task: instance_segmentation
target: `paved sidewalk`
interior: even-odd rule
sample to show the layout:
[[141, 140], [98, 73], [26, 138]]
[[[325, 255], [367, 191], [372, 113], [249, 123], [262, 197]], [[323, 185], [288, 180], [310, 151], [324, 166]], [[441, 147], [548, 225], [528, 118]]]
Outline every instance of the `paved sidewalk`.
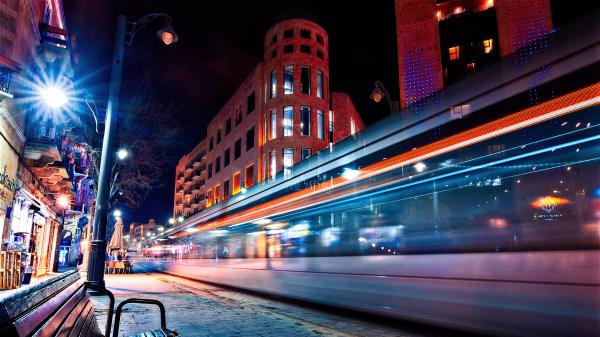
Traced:
[[[143, 273], [124, 275], [106, 275], [106, 286], [115, 294], [117, 305], [122, 300], [132, 297], [157, 299], [163, 302], [167, 310], [167, 326], [178, 330], [182, 336], [341, 336], [401, 336], [410, 337], [433, 336], [443, 336], [448, 334], [408, 323], [405, 327], [368, 321], [357, 318], [340, 315], [290, 303], [251, 295], [217, 287], [164, 274]], [[123, 313], [119, 336], [128, 336], [134, 333], [154, 328], [159, 328], [160, 322], [159, 309], [155, 306], [130, 304]], [[93, 297], [95, 308], [102, 331], [106, 320], [106, 305], [108, 301], [101, 297]]]

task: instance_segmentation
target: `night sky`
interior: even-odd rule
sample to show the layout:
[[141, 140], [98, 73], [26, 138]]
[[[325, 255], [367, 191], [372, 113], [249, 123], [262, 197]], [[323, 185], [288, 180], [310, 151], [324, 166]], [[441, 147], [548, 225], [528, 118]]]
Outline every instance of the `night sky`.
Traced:
[[[369, 2], [333, 1], [175, 1], [124, 0], [115, 1], [63, 0], [68, 29], [77, 36], [79, 59], [77, 71], [77, 84], [93, 94], [100, 106], [105, 106], [113, 47], [116, 14], [125, 14], [131, 22], [147, 13], [166, 12], [173, 16], [173, 25], [179, 36], [179, 42], [166, 48], [156, 37], [155, 32], [160, 26], [160, 21], [147, 27], [137, 35], [133, 45], [126, 49], [122, 90], [122, 101], [142, 77], [149, 76], [156, 84], [158, 102], [178, 104], [179, 110], [172, 118], [179, 124], [180, 143], [172, 149], [172, 155], [166, 159], [173, 168], [164, 174], [165, 186], [155, 190], [139, 209], [124, 212], [125, 223], [147, 221], [150, 217], [164, 223], [171, 216], [172, 210], [175, 167], [179, 158], [205, 137], [205, 127], [238, 86], [262, 59], [264, 34], [279, 16], [291, 10], [309, 11], [328, 32], [330, 43], [330, 85], [332, 91], [348, 92], [365, 122], [369, 124], [389, 113], [387, 104], [377, 105], [369, 100], [374, 81], [379, 80], [385, 83], [394, 100], [398, 99], [398, 83], [393, 0], [381, 0]], [[159, 140], [160, 135], [148, 135]]]

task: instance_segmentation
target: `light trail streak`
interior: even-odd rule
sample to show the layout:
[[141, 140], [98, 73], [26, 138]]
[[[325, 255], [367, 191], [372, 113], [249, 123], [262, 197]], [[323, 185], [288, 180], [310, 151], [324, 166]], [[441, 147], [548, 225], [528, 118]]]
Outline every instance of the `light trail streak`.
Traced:
[[[600, 103], [600, 82], [587, 87], [524, 110], [435, 142], [368, 166], [361, 170], [361, 175], [354, 180], [350, 181], [340, 177], [333, 178], [329, 181], [264, 203], [250, 208], [244, 211], [234, 214], [203, 224], [190, 227], [205, 231], [231, 225], [237, 223], [245, 223], [266, 217], [271, 217], [298, 211], [309, 206], [313, 208], [323, 202], [335, 200], [360, 192], [365, 193], [364, 189], [340, 193], [336, 196], [322, 194], [342, 187], [437, 156], [450, 152], [490, 139], [550, 120]], [[395, 189], [404, 188], [432, 180], [469, 172], [489, 166], [504, 163], [510, 160], [516, 160], [542, 153], [599, 139], [600, 135], [563, 144], [480, 165], [439, 176], [395, 187]], [[171, 236], [175, 238], [189, 235], [189, 232], [183, 231]], [[319, 199], [306, 202], [310, 197], [319, 195]]]

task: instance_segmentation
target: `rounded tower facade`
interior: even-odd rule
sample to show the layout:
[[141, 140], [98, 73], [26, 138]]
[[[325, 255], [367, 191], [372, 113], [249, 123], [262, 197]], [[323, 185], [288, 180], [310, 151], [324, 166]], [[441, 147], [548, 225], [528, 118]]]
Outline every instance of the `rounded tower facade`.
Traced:
[[273, 177], [278, 172], [284, 169], [284, 175], [291, 174], [291, 167], [314, 153], [327, 147], [329, 143], [329, 123], [330, 117], [329, 100], [330, 94], [329, 89], [328, 36], [326, 31], [315, 22], [304, 19], [287, 19], [273, 25], [266, 34], [264, 42], [264, 106], [262, 119], [263, 169], [265, 178]]

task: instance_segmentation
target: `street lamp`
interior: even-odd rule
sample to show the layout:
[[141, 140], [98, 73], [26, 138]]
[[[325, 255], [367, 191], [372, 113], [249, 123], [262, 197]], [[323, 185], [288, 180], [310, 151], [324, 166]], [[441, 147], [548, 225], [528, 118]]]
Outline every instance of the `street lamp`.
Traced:
[[106, 244], [106, 233], [110, 203], [112, 166], [113, 156], [113, 141], [115, 130], [113, 124], [119, 110], [119, 99], [122, 75], [125, 45], [131, 45], [136, 34], [153, 20], [160, 18], [164, 19], [164, 27], [159, 31], [162, 42], [168, 45], [177, 41], [178, 37], [172, 28], [170, 15], [163, 13], [153, 13], [145, 16], [130, 24], [130, 30], [127, 29], [127, 18], [123, 15], [119, 15], [117, 19], [117, 27], [116, 31], [108, 100], [105, 123], [105, 127], [99, 172], [98, 187], [96, 205], [96, 215], [94, 219], [90, 244], [89, 267], [86, 281], [95, 286], [104, 287], [104, 267]]
[[128, 150], [126, 149], [119, 149], [116, 154], [117, 154], [117, 158], [122, 161], [126, 159], [129, 155]]
[[388, 92], [386, 88], [381, 82], [377, 80], [374, 84], [375, 87], [372, 92], [370, 96], [370, 97], [374, 102], [378, 103], [382, 100], [381, 99], [385, 98], [389, 105], [390, 109], [390, 113], [395, 113], [398, 109], [398, 102], [396, 101], [392, 101]]
[[181, 222], [180, 223], [184, 221], [184, 217], [183, 216], [179, 216], [177, 220], [179, 221], [177, 222]]
[[39, 93], [41, 97], [46, 103], [46, 104], [52, 108], [57, 109], [63, 106], [68, 103], [68, 99], [66, 94], [64, 90], [59, 87], [52, 85], [42, 88], [40, 88]]
[[175, 223], [175, 219], [173, 218], [169, 218], [168, 220], [169, 224], [174, 225]]
[[116, 208], [113, 212], [113, 216], [116, 218], [120, 218], [122, 215], [122, 214], [121, 210], [117, 209]]

